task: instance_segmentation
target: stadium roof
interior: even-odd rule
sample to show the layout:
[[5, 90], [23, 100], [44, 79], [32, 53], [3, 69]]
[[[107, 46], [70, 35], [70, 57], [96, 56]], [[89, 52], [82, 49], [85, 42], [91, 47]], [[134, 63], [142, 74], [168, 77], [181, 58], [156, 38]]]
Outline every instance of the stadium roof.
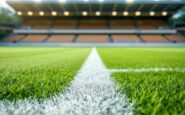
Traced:
[[68, 12], [69, 15], [74, 16], [79, 16], [83, 14], [82, 12], [86, 12], [88, 13], [86, 14], [91, 16], [96, 15], [96, 12], [99, 12], [99, 14], [107, 16], [115, 14], [116, 15], [123, 15], [123, 12], [128, 12], [129, 17], [130, 16], [135, 16], [136, 12], [140, 12], [142, 16], [150, 16], [150, 13], [153, 12], [155, 13], [155, 16], [161, 16], [162, 12], [167, 12], [168, 16], [173, 14], [179, 9], [183, 6], [185, 5], [185, 0], [7, 0], [8, 4], [11, 6], [18, 12], [22, 15], [27, 16], [28, 12], [32, 12], [34, 16], [35, 15], [39, 15], [39, 11], [44, 13], [44, 15], [49, 15], [53, 14], [50, 12], [56, 12], [58, 16], [59, 15], [64, 15], [64, 12]]

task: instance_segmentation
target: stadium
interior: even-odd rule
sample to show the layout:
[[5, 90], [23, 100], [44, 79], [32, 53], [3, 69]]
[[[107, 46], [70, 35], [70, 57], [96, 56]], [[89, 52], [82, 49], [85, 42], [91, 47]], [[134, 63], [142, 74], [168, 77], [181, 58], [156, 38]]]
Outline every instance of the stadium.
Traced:
[[138, 115], [185, 115], [185, 21], [185, 0], [7, 0], [4, 2], [0, 3], [0, 96], [0, 115]]

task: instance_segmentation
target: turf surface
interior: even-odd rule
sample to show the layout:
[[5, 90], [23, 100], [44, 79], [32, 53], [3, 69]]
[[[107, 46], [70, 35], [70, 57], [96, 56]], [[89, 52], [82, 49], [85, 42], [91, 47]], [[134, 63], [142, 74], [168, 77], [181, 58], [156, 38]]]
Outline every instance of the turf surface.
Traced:
[[69, 83], [73, 78], [90, 52], [90, 48], [42, 48], [36, 47], [38, 48], [24, 47], [0, 47], [0, 100], [8, 99], [9, 100], [14, 100], [26, 98], [34, 98], [39, 99], [54, 95], [60, 93]]
[[161, 67], [167, 67], [174, 68], [181, 67], [185, 67], [185, 48], [99, 48], [98, 50], [104, 62], [107, 66], [109, 68], [117, 69], [118, 68], [142, 68]]
[[[136, 72], [129, 72], [127, 73], [113, 73], [113, 77], [117, 83], [120, 89], [127, 95], [131, 102], [135, 102], [135, 107], [134, 112], [135, 114], [148, 115], [166, 115], [179, 114], [184, 115], [185, 113], [185, 73], [181, 72], [140, 72], [142, 73]], [[98, 50], [104, 62], [108, 68], [113, 69], [120, 68], [118, 69], [133, 68], [146, 68], [159, 67], [174, 68], [185, 68], [185, 48], [99, 48]]]

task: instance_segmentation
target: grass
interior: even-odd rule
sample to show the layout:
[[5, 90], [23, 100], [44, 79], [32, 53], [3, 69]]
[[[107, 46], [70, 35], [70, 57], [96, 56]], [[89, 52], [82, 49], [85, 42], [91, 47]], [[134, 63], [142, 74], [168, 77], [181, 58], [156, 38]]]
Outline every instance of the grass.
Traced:
[[167, 72], [148, 72], [144, 73], [117, 73], [113, 74], [114, 79], [117, 81], [120, 88], [124, 93], [126, 93], [131, 102], [135, 102], [135, 107], [134, 112], [135, 114], [148, 115], [184, 115], [185, 113], [185, 73]]
[[[135, 102], [134, 114], [144, 115], [184, 115], [185, 113], [185, 73], [177, 72], [148, 72], [136, 73], [129, 72], [127, 73], [113, 73], [113, 77], [117, 83], [120, 89], [127, 95], [131, 102]], [[113, 69], [120, 68], [118, 69], [127, 68], [148, 68], [155, 67], [178, 68], [185, 68], [185, 48], [106, 48], [99, 48], [98, 50], [104, 62], [108, 68]]]
[[169, 67], [173, 68], [180, 67], [185, 67], [185, 48], [99, 48], [98, 50], [104, 62], [107, 66], [109, 68], [115, 68], [113, 69], [120, 68], [142, 68], [161, 67]]
[[42, 48], [36, 47], [38, 48], [26, 47], [0, 47], [0, 100], [15, 100], [27, 98], [41, 99], [47, 97], [61, 93], [70, 82], [73, 78], [90, 52], [90, 48]]

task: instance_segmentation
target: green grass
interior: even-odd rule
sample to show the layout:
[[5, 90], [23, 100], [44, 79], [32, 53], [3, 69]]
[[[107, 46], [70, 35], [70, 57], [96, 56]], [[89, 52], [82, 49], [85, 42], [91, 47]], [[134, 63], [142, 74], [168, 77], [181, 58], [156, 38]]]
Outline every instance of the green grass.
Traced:
[[[171, 72], [148, 72], [136, 73], [130, 72], [128, 73], [113, 73], [113, 77], [117, 83], [120, 89], [127, 95], [131, 102], [135, 102], [134, 114], [148, 115], [184, 115], [185, 113], [185, 73]], [[98, 50], [104, 62], [108, 68], [113, 69], [120, 68], [118, 69], [127, 68], [146, 68], [155, 67], [178, 68], [185, 68], [185, 48], [106, 48], [99, 48]]]
[[126, 93], [131, 102], [135, 102], [135, 107], [134, 112], [135, 114], [150, 115], [184, 115], [185, 113], [185, 73], [167, 72], [148, 72], [144, 73], [117, 73], [113, 74], [114, 79], [117, 81], [120, 88], [124, 93]]
[[160, 67], [169, 67], [173, 68], [180, 67], [185, 67], [185, 48], [99, 48], [98, 50], [104, 62], [107, 66], [109, 68], [115, 68], [113, 69], [120, 68], [141, 68]]
[[10, 100], [14, 100], [27, 98], [31, 98], [40, 99], [57, 94], [64, 90], [64, 88], [68, 85], [75, 75], [80, 68], [82, 64], [87, 57], [90, 51], [90, 48], [44, 48], [38, 47], [34, 48], [30, 47], [0, 47], [0, 101], [5, 99]]

